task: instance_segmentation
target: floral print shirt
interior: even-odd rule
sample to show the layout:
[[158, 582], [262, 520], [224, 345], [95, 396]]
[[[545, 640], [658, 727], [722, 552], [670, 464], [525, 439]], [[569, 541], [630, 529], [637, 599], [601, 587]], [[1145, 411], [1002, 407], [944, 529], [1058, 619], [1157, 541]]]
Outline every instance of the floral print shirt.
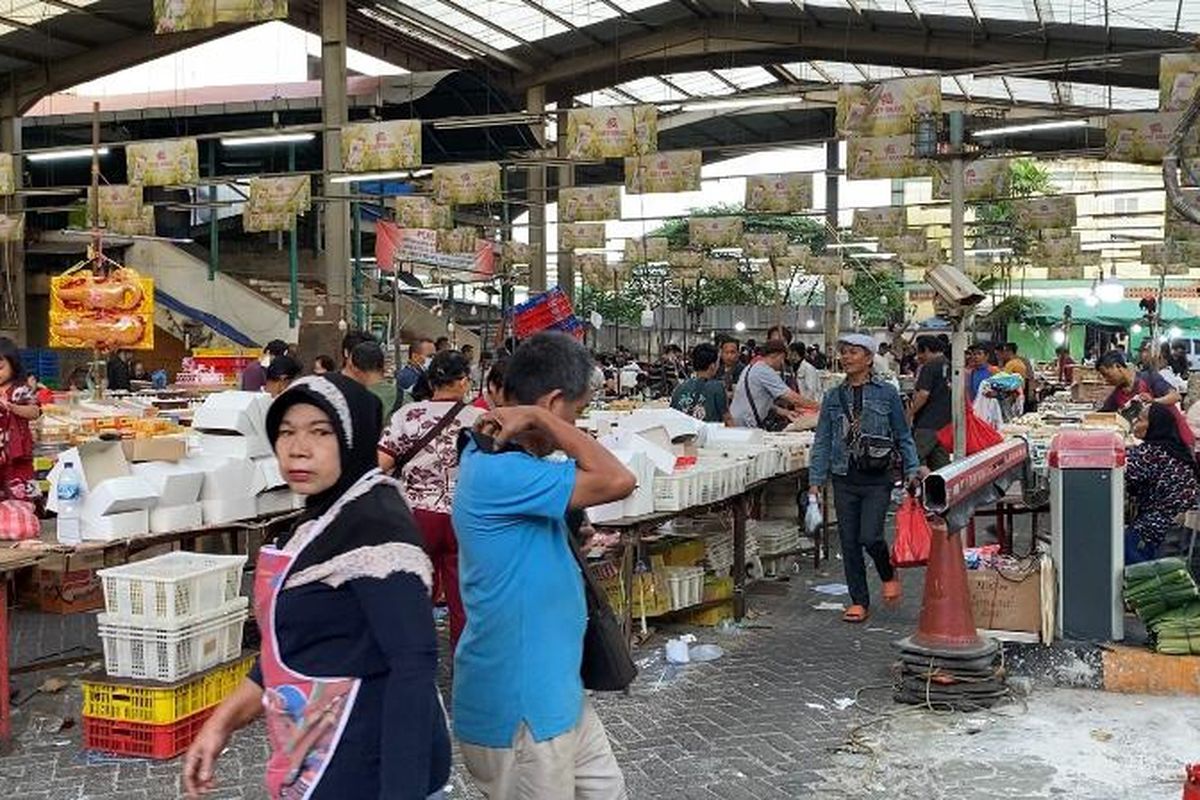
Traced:
[[[433, 439], [407, 461], [398, 477], [403, 485], [405, 498], [411, 508], [446, 514], [450, 513], [458, 470], [457, 439], [462, 428], [471, 428], [484, 411], [469, 405], [461, 409], [454, 420]], [[450, 411], [454, 404], [450, 401], [421, 401], [406, 405], [396, 411], [382, 435], [378, 449], [399, 461]]]

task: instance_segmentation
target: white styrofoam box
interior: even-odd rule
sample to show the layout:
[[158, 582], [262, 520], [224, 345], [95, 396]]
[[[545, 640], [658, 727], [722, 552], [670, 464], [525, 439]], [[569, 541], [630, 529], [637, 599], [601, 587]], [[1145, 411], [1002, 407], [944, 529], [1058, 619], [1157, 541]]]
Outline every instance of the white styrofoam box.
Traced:
[[99, 541], [111, 541], [145, 535], [149, 532], [149, 512], [145, 509], [141, 509], [94, 517], [83, 514], [81, 518], [82, 539], [86, 540]]
[[197, 432], [197, 446], [201, 454], [206, 456], [245, 459], [250, 459], [268, 454], [270, 449], [265, 439], [244, 436], [237, 434], [224, 434], [205, 432]]
[[623, 450], [635, 451], [644, 454], [658, 472], [662, 474], [670, 474], [674, 472], [677, 457], [667, 446], [663, 446], [640, 434], [632, 433], [624, 433], [601, 438], [599, 441], [612, 451]]
[[234, 610], [226, 606], [239, 601], [239, 607], [246, 606], [241, 594], [242, 571], [247, 560], [246, 555], [218, 555], [179, 551], [167, 553], [141, 561], [100, 570], [96, 573], [102, 581], [107, 615], [107, 624], [140, 625], [162, 629], [174, 629], [186, 626], [207, 617]]
[[58, 479], [66, 463], [73, 463], [86, 497], [99, 484], [108, 479], [131, 475], [130, 465], [119, 442], [96, 440], [82, 443], [78, 446], [64, 451], [59, 455], [48, 476], [50, 491], [46, 500], [46, 508], [57, 513], [57, 491]]
[[614, 456], [634, 475], [637, 485], [633, 493], [627, 498], [587, 509], [588, 518], [594, 525], [654, 513], [654, 468], [644, 453], [624, 448], [609, 448]]
[[733, 428], [713, 423], [709, 423], [706, 432], [706, 447], [718, 447], [725, 444], [762, 444], [764, 440], [764, 431], [756, 428]]
[[272, 397], [261, 392], [226, 391], [209, 395], [193, 416], [192, 429], [199, 431], [214, 431], [239, 434], [246, 437], [261, 437], [266, 440], [266, 416]]
[[200, 500], [219, 499], [223, 497], [252, 495], [255, 477], [255, 464], [247, 459], [222, 458], [207, 456], [193, 456], [179, 463], [199, 470], [205, 475], [200, 493]]
[[106, 674], [111, 677], [125, 677], [166, 682], [173, 682], [234, 659], [241, 653], [243, 629], [247, 614], [245, 603], [240, 608], [222, 613], [176, 630], [160, 630], [136, 626], [109, 623], [106, 614], [98, 614], [98, 632], [103, 642]]
[[276, 489], [276, 490], [261, 492], [255, 495], [256, 516], [261, 516], [284, 513], [302, 507], [297, 501], [301, 501], [301, 497], [287, 489]]
[[198, 499], [204, 480], [204, 473], [194, 465], [190, 466], [178, 463], [156, 461], [132, 465], [133, 474], [149, 483], [158, 493], [157, 507], [173, 507], [194, 504]]
[[692, 416], [672, 408], [641, 408], [634, 411], [617, 422], [618, 432], [640, 433], [653, 428], [664, 428], [671, 443], [696, 438], [705, 424]]
[[258, 515], [255, 495], [233, 495], [225, 498], [201, 500], [204, 525], [217, 525], [247, 519], [252, 519]]
[[151, 533], [168, 533], [195, 529], [203, 526], [203, 516], [201, 503], [197, 501], [189, 504], [172, 506], [157, 506], [149, 511], [149, 529]]
[[255, 492], [268, 492], [286, 487], [287, 483], [282, 474], [279, 463], [276, 457], [272, 455], [253, 459], [256, 473], [255, 482]]
[[158, 494], [149, 482], [138, 476], [129, 475], [105, 479], [87, 493], [81, 510], [83, 516], [96, 517], [151, 508], [157, 503]]

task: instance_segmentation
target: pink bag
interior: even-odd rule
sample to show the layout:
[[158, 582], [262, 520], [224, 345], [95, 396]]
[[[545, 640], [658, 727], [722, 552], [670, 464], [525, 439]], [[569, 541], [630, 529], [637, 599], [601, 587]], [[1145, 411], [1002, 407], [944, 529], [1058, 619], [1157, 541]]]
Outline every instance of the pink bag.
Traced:
[[18, 541], [38, 538], [40, 531], [40, 523], [32, 503], [22, 500], [9, 499], [0, 501], [0, 540]]

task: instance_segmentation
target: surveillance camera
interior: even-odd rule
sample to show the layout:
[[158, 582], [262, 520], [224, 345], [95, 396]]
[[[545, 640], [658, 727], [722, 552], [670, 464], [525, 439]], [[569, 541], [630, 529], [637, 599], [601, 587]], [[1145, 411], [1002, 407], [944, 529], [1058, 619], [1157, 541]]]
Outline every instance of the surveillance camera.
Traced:
[[939, 265], [928, 270], [925, 275], [925, 280], [935, 291], [939, 299], [953, 310], [961, 311], [979, 304], [985, 299], [985, 294], [962, 272], [950, 265]]

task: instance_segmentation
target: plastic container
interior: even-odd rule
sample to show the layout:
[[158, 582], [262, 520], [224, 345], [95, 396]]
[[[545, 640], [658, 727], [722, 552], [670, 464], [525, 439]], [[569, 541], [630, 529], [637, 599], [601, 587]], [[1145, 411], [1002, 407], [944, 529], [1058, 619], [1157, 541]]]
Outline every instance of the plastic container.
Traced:
[[90, 718], [158, 725], [170, 724], [215, 706], [231, 694], [248, 674], [256, 657], [254, 653], [248, 653], [229, 663], [211, 669], [202, 675], [170, 685], [140, 685], [127, 680], [114, 680], [107, 676], [100, 675], [82, 680], [83, 704], [83, 715]]
[[121, 755], [163, 760], [172, 759], [188, 748], [214, 709], [209, 708], [175, 722], [163, 725], [156, 725], [83, 716], [83, 744], [85, 749], [105, 752]]
[[174, 630], [148, 628], [116, 621], [108, 614], [98, 614], [98, 631], [103, 643], [106, 673], [111, 677], [127, 677], [172, 683], [233, 659], [240, 655], [243, 628], [247, 615], [248, 598], [238, 598], [229, 610], [224, 610], [216, 615]]
[[163, 629], [175, 629], [220, 610], [240, 596], [242, 572], [247, 557], [243, 555], [224, 556], [185, 552], [173, 552], [143, 561], [98, 571], [102, 581], [109, 624], [139, 625]]
[[697, 481], [694, 474], [690, 470], [669, 475], [656, 475], [653, 484], [655, 511], [680, 511], [697, 505], [698, 501]]

